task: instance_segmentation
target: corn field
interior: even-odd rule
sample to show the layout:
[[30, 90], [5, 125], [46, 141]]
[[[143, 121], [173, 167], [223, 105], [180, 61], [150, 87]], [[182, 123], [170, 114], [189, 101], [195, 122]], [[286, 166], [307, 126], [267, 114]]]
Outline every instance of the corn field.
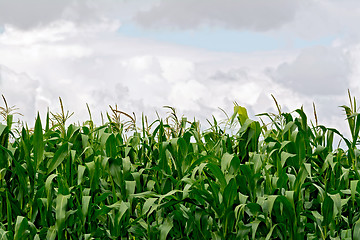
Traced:
[[[350, 105], [342, 107], [351, 134], [348, 138], [337, 130], [310, 122], [302, 108], [289, 113], [282, 112], [278, 104], [278, 113], [265, 113], [258, 116], [270, 123], [250, 119], [245, 108], [234, 104], [234, 114], [224, 121], [209, 120], [211, 127], [205, 131], [201, 129], [199, 122], [190, 122], [184, 117], [178, 117], [174, 109], [169, 107], [169, 116], [149, 123], [143, 115], [140, 127], [136, 125], [137, 120], [133, 116], [112, 108], [102, 126], [96, 126], [91, 118], [83, 124], [68, 124], [71, 114], [63, 109], [58, 114], [48, 113], [43, 123], [38, 114], [33, 129], [25, 125], [16, 127], [13, 121], [15, 110], [7, 106], [1, 108], [4, 120], [0, 125], [0, 239], [162, 239], [360, 239], [360, 200], [359, 141], [360, 117], [357, 111], [355, 98], [350, 97]], [[344, 143], [342, 148], [335, 140], [336, 136]]]

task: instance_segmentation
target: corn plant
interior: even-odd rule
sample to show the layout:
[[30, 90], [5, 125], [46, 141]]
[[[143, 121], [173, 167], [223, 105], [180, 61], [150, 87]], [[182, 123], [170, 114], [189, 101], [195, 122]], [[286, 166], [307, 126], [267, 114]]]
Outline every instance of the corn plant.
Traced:
[[[343, 106], [351, 136], [347, 138], [337, 130], [318, 124], [315, 108], [315, 124], [311, 123], [302, 108], [289, 113], [283, 112], [274, 97], [278, 112], [259, 114], [259, 118], [269, 118], [269, 124], [250, 119], [245, 108], [235, 103], [233, 114], [224, 121], [219, 121], [213, 118], [209, 129], [203, 130], [197, 121], [190, 122], [184, 117], [179, 117], [173, 107], [165, 107], [170, 111], [168, 116], [149, 123], [147, 117], [143, 115], [139, 125], [135, 117], [120, 110], [115, 105], [106, 116], [108, 121], [96, 127], [88, 107], [90, 120], [80, 124], [69, 124], [70, 112], [65, 110], [60, 98], [61, 110], [60, 114], [48, 112], [43, 123], [38, 113], [33, 129], [29, 129], [25, 123], [19, 130], [13, 124], [14, 107], [9, 108], [4, 97], [5, 106], [0, 108], [4, 120], [0, 125], [0, 239], [215, 239], [360, 239], [360, 192], [358, 163], [360, 154], [358, 147], [360, 123], [356, 102], [350, 95], [350, 106]], [[336, 134], [345, 142], [345, 148], [341, 148], [333, 139]]]

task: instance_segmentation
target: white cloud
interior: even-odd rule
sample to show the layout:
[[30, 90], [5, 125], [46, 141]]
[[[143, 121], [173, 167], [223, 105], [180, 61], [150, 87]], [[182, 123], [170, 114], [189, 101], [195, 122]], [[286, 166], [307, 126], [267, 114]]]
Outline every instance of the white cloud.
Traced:
[[271, 32], [271, 35], [292, 40], [299, 39], [303, 39], [311, 41], [327, 37], [335, 38], [337, 41], [349, 43], [353, 43], [359, 41], [360, 37], [357, 24], [354, 24], [360, 21], [360, 8], [359, 1], [355, 0], [346, 0], [342, 1], [332, 0], [310, 0], [304, 2], [298, 10], [294, 19], [290, 22], [282, 26], [281, 28]]
[[[182, 112], [210, 117], [213, 112], [218, 112], [217, 107], [232, 109], [232, 102], [237, 100], [241, 104], [251, 100], [251, 104], [255, 102], [257, 95], [250, 92], [262, 84], [255, 82], [244, 83], [244, 79], [227, 69], [247, 63], [249, 69], [259, 66], [256, 57], [240, 56], [234, 54], [212, 53], [179, 46], [138, 39], [126, 38], [120, 36], [109, 28], [103, 28], [96, 33], [86, 31], [80, 26], [72, 27], [65, 21], [56, 23], [63, 26], [59, 26], [61, 38], [54, 39], [53, 25], [24, 30], [5, 31], [0, 38], [0, 53], [2, 57], [0, 63], [20, 72], [26, 72], [30, 79], [36, 79], [37, 86], [27, 93], [31, 97], [36, 100], [34, 105], [25, 106], [32, 109], [24, 115], [26, 120], [33, 119], [35, 109], [40, 111], [44, 114], [48, 105], [51, 110], [57, 111], [59, 106], [58, 97], [62, 98], [65, 105], [68, 109], [77, 113], [73, 118], [83, 120], [87, 118], [87, 111], [85, 103], [89, 104], [94, 113], [94, 117], [99, 116], [99, 112], [108, 110], [108, 104], [117, 104], [123, 111], [152, 114], [154, 110], [166, 105], [174, 106]], [[218, 76], [216, 80], [212, 76], [219, 72], [223, 72], [224, 80], [228, 74], [232, 77], [231, 87]], [[22, 108], [21, 102], [26, 102], [22, 96], [18, 96], [15, 104]], [[9, 87], [9, 82], [19, 83], [23, 80], [5, 77]], [[32, 36], [45, 36], [40, 38], [32, 38], [31, 42], [21, 40]], [[0, 87], [6, 95], [9, 90], [3, 87], [4, 83], [0, 83]], [[34, 34], [29, 36], [29, 30]], [[248, 75], [244, 67], [245, 75]]]
[[46, 31], [32, 30], [24, 31], [14, 27], [10, 25], [5, 25], [4, 30], [4, 34], [0, 35], [0, 43], [8, 45], [29, 45], [40, 42], [50, 42], [50, 43], [59, 41], [63, 40], [72, 35], [76, 32], [76, 28], [74, 23], [70, 22], [60, 21], [49, 24]]
[[195, 65], [191, 60], [183, 59], [180, 57], [163, 57], [160, 63], [160, 64], [162, 68], [162, 72], [163, 76], [167, 81], [176, 83], [177, 82], [182, 81], [186, 81], [194, 77]]
[[[35, 103], [26, 107], [29, 111], [24, 112], [26, 119], [33, 119], [35, 110], [39, 110], [44, 114], [48, 105], [53, 112], [59, 110], [58, 96], [62, 97], [66, 108], [76, 113], [73, 119], [87, 120], [86, 102], [93, 111], [93, 117], [99, 119], [100, 113], [108, 110], [108, 105], [118, 104], [121, 110], [152, 115], [164, 105], [174, 106], [182, 113], [199, 118], [210, 118], [212, 114], [220, 117], [224, 117], [218, 107], [231, 114], [234, 101], [248, 108], [252, 114], [263, 112], [273, 106], [273, 102], [260, 100], [263, 95], [269, 97], [271, 92], [290, 110], [300, 107], [305, 102], [311, 103], [311, 98], [301, 95], [295, 98], [294, 90], [285, 84], [275, 82], [262, 72], [266, 68], [279, 66], [285, 60], [289, 62], [297, 56], [294, 54], [278, 55], [282, 52], [245, 54], [216, 53], [146, 40], [120, 37], [110, 28], [102, 28], [96, 33], [85, 31], [79, 26], [61, 31], [64, 37], [55, 41], [51, 38], [52, 26], [29, 30], [43, 36], [50, 36], [42, 38], [29, 45], [26, 41], [13, 45], [1, 39], [9, 39], [10, 32], [4, 33], [0, 40], [0, 54], [5, 57], [1, 61], [5, 65], [20, 72], [26, 72], [34, 86], [24, 96], [31, 96]], [[27, 36], [28, 31], [17, 30], [17, 35], [12, 35], [14, 40]], [[14, 103], [22, 109], [21, 103], [29, 102], [19, 95]], [[0, 87], [6, 95], [14, 93], [3, 87], [1, 82]], [[6, 77], [8, 82], [20, 83], [22, 81]]]
[[[214, 52], [141, 38], [122, 37], [117, 31], [123, 20], [129, 21], [132, 17], [145, 27], [174, 28], [187, 29], [200, 27], [204, 25], [242, 30], [265, 31], [270, 34], [287, 34], [292, 38], [299, 36], [307, 38], [339, 33], [345, 27], [355, 34], [356, 24], [350, 25], [358, 19], [355, 13], [346, 13], [351, 7], [357, 12], [356, 3], [342, 5], [334, 1], [293, 1], [277, 0], [270, 3], [243, 0], [207, 1], [123, 1], [107, 0], [102, 2], [86, 1], [44, 2], [39, 10], [28, 2], [18, 0], [12, 1], [0, 0], [0, 25], [4, 23], [4, 32], [0, 34], [0, 55], [1, 73], [0, 90], [8, 99], [9, 104], [18, 106], [27, 119], [33, 119], [37, 110], [45, 112], [48, 105], [54, 111], [59, 110], [57, 97], [61, 96], [66, 108], [75, 112], [75, 119], [87, 120], [87, 111], [85, 103], [89, 103], [94, 117], [99, 116], [99, 112], [108, 110], [108, 105], [117, 104], [121, 110], [152, 115], [164, 105], [174, 106], [182, 113], [204, 118], [213, 115], [224, 117], [217, 108], [221, 107], [231, 114], [234, 100], [246, 107], [252, 114], [275, 110], [270, 94], [274, 94], [285, 110], [293, 110], [303, 105], [308, 113], [312, 112], [312, 102], [318, 103], [319, 118], [334, 124], [342, 123], [343, 117], [337, 106], [346, 103], [346, 89], [350, 86], [360, 90], [359, 77], [360, 52], [357, 42], [349, 47], [349, 42], [340, 37], [333, 46], [288, 51], [287, 49], [253, 53], [228, 53]], [[25, 8], [32, 9], [28, 15], [22, 13]], [[270, 75], [265, 69], [272, 69]], [[23, 9], [17, 7], [22, 4]]]
[[356, 96], [360, 96], [360, 79], [359, 81], [360, 73], [360, 45], [359, 43], [349, 47], [349, 59], [351, 70], [349, 78], [349, 87], [351, 91], [352, 94]]
[[78, 25], [72, 21], [58, 20], [51, 22], [44, 26], [31, 28], [32, 29], [25, 30], [6, 24], [3, 29], [3, 34], [0, 34], [0, 44], [13, 45], [31, 45], [39, 43], [54, 43], [59, 42], [83, 35], [85, 37], [90, 37], [101, 32], [101, 33], [110, 32], [115, 32], [120, 26], [120, 22], [117, 20], [111, 20], [105, 19], [96, 23], [85, 25]]
[[[5, 98], [9, 107], [15, 106], [15, 107], [20, 109], [15, 111], [27, 116], [35, 117], [37, 104], [37, 93], [39, 86], [39, 81], [32, 79], [25, 73], [19, 73], [12, 70], [6, 67], [7, 66], [0, 65], [0, 94], [4, 95]], [[4, 106], [4, 104], [1, 100], [1, 106]], [[30, 120], [32, 118], [26, 118]], [[15, 117], [20, 117], [19, 115]]]
[[274, 80], [295, 91], [307, 95], [316, 95], [318, 94], [323, 95], [344, 94], [349, 86], [349, 79], [348, 79], [350, 71], [349, 59], [344, 49], [324, 47], [319, 46], [306, 49], [302, 51], [294, 61], [290, 62], [286, 62], [278, 66], [275, 71], [270, 71], [270, 75]]

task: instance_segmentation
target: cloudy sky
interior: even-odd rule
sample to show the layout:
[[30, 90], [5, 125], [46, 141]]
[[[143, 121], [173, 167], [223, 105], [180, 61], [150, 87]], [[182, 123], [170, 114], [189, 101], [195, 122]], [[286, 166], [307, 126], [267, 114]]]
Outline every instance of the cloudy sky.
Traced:
[[268, 111], [275, 112], [272, 93], [286, 112], [303, 106], [312, 119], [312, 103], [315, 102], [320, 123], [343, 129], [346, 123], [340, 105], [348, 104], [347, 89], [355, 96], [360, 96], [360, 35], [358, 29], [360, 18], [360, 3], [356, 0], [271, 0], [97, 0], [64, 0], [60, 1], [40, 0], [0, 0], [0, 93], [4, 95], [10, 105], [16, 105], [26, 121], [32, 122], [38, 110], [44, 116], [48, 107], [53, 111], [59, 111], [58, 97], [62, 98], [66, 109], [75, 112], [74, 121], [88, 119], [86, 103], [90, 105], [94, 118], [100, 118], [100, 112], [109, 111], [108, 105], [118, 105], [119, 109], [131, 113], [151, 115], [158, 111], [163, 111], [162, 105], [174, 106], [180, 114], [201, 119], [216, 117], [225, 118], [219, 107], [231, 114], [234, 101], [247, 108], [252, 115]]

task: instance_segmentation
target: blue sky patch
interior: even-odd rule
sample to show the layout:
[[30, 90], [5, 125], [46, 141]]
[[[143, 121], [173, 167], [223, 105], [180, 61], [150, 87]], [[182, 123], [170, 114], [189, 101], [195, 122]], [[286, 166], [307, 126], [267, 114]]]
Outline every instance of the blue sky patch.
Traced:
[[206, 49], [212, 51], [235, 52], [250, 52], [269, 51], [283, 49], [299, 49], [316, 45], [330, 45], [334, 39], [334, 37], [326, 37], [311, 41], [298, 38], [289, 37], [273, 36], [269, 34], [246, 31], [241, 31], [219, 28], [199, 28], [192, 30], [171, 30], [145, 29], [134, 24], [129, 24], [125, 23], [118, 31], [119, 34], [125, 36], [150, 39], [199, 48]]

